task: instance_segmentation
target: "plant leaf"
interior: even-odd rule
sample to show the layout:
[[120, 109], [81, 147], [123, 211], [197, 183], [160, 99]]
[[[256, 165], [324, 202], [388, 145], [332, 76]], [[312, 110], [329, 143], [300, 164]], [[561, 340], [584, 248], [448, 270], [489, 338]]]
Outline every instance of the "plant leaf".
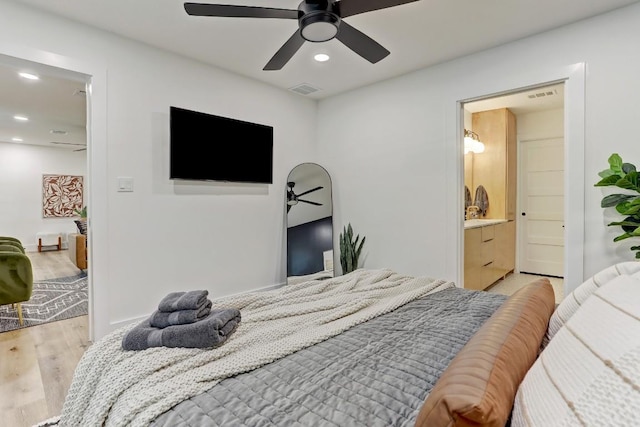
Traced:
[[620, 203], [636, 197], [638, 196], [623, 194], [612, 194], [603, 198], [601, 202], [601, 207], [604, 208], [611, 207], [615, 206]]
[[622, 169], [623, 162], [621, 158], [617, 153], [613, 153], [609, 158], [608, 160], [610, 167], [611, 170], [618, 175], [623, 176], [624, 176], [624, 173]]
[[638, 172], [634, 171], [626, 174], [624, 178], [620, 178], [615, 184], [617, 186], [621, 188], [632, 190], [637, 191], [635, 192], [640, 192], [640, 188], [638, 185]]
[[596, 186], [609, 186], [616, 185], [617, 181], [621, 178], [618, 175], [614, 174], [611, 175], [606, 177], [601, 180], [595, 184], [593, 185]]
[[602, 171], [597, 174], [602, 178], [606, 178], [610, 176], [616, 175], [615, 172], [610, 169], [606, 169]]
[[640, 250], [640, 246], [633, 246], [629, 249], [632, 250]]
[[638, 259], [640, 259], [640, 251], [638, 252], [636, 252], [635, 258]]
[[633, 215], [637, 214], [640, 210], [640, 197], [638, 197], [633, 200], [623, 202], [618, 204], [615, 208], [620, 214], [627, 215]]
[[630, 163], [623, 163], [622, 168], [623, 172], [627, 174], [631, 172], [637, 171], [636, 170], [636, 166]]
[[612, 241], [617, 242], [634, 236], [628, 233], [624, 233], [624, 234], [618, 236]]

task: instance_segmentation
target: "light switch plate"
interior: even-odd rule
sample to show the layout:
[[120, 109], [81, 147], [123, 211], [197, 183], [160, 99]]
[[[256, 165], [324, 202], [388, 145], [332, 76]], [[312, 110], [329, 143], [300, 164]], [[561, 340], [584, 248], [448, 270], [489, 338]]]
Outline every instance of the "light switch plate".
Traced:
[[133, 178], [131, 177], [118, 177], [118, 192], [133, 192]]

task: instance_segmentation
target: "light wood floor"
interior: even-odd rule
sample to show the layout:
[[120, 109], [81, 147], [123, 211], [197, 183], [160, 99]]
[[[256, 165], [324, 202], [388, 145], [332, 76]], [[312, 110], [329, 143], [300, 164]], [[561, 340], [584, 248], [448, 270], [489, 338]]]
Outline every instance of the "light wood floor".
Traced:
[[549, 279], [553, 287], [555, 295], [556, 303], [560, 303], [564, 296], [563, 279], [561, 278], [541, 276], [525, 273], [512, 273], [505, 278], [497, 282], [487, 289], [488, 292], [494, 293], [498, 293], [506, 295], [511, 295], [519, 289], [538, 278], [545, 277]]
[[[64, 320], [7, 332], [0, 333], [0, 425], [11, 427], [29, 427], [38, 422], [60, 414], [77, 363], [90, 344], [88, 340], [88, 320], [87, 315]], [[35, 280], [76, 275], [79, 271], [68, 258], [67, 250], [26, 253], [31, 260]]]

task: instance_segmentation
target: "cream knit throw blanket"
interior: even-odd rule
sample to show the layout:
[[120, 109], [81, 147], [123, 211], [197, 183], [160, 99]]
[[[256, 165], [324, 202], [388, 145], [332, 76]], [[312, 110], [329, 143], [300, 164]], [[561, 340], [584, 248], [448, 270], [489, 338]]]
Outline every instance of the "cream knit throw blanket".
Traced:
[[247, 293], [215, 300], [213, 308], [234, 307], [241, 311], [242, 321], [236, 330], [223, 345], [213, 349], [153, 348], [142, 351], [123, 351], [121, 347], [122, 336], [135, 325], [127, 326], [115, 331], [92, 345], [79, 362], [61, 414], [60, 426], [143, 426], [181, 401], [206, 391], [225, 378], [260, 367], [299, 350], [325, 340], [363, 322], [391, 311], [409, 302], [434, 292], [454, 286], [452, 282], [421, 277], [404, 276], [388, 270], [359, 270], [340, 277], [285, 286], [271, 291]]

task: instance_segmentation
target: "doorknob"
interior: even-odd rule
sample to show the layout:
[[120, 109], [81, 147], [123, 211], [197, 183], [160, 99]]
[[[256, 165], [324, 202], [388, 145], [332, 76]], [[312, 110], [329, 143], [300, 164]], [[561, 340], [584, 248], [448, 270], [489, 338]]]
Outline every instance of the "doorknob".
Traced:
[[521, 214], [522, 216], [526, 216], [526, 212], [522, 212]]

